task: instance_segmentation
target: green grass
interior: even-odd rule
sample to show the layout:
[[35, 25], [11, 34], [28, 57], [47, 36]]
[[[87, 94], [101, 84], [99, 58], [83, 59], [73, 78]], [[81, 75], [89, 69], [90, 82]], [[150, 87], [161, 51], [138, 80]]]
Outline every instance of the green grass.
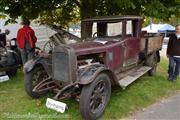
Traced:
[[[148, 75], [145, 75], [132, 84], [125, 90], [123, 90], [119, 87], [113, 88], [111, 98], [109, 103], [106, 109], [104, 114], [101, 119], [115, 119], [126, 118], [134, 112], [142, 109], [168, 96], [174, 93], [175, 91], [180, 90], [180, 79], [174, 84], [166, 80], [167, 74], [167, 60], [163, 59], [158, 67], [157, 75], [153, 77], [149, 77]], [[63, 102], [67, 103], [69, 109], [63, 114], [56, 112], [45, 107], [46, 98], [54, 95], [49, 93], [48, 96], [35, 100], [29, 97], [25, 92], [23, 84], [23, 75], [20, 69], [17, 75], [9, 81], [0, 84], [0, 120], [5, 120], [18, 117], [16, 118], [22, 117], [23, 120], [26, 119], [31, 120], [35, 119], [38, 120], [54, 120], [56, 116], [56, 118], [60, 120], [61, 119], [77, 120], [82, 119], [80, 115], [79, 108], [79, 103], [74, 100], [63, 100]]]

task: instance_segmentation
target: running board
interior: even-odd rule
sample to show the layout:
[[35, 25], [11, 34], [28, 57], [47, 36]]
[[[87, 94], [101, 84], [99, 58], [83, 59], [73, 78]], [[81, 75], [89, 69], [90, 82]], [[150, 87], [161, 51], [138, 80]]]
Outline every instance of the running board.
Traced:
[[141, 76], [143, 75], [151, 69], [152, 68], [147, 66], [143, 66], [141, 67], [135, 71], [131, 73], [127, 76], [123, 78], [118, 81], [119, 85], [123, 88], [121, 89], [124, 89], [130, 84], [136, 80]]

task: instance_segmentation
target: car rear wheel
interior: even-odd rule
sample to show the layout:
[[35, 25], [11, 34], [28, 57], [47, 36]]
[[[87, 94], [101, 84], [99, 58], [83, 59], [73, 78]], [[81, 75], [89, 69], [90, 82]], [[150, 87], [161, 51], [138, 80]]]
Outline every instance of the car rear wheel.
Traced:
[[33, 91], [33, 89], [38, 83], [47, 78], [48, 78], [48, 75], [42, 66], [37, 66], [39, 67], [36, 67], [31, 71], [27, 73], [25, 73], [25, 78], [24, 83], [25, 89], [28, 95], [32, 97], [33, 98], [38, 98], [47, 94], [47, 90], [46, 92], [38, 93]]
[[93, 82], [88, 85], [83, 86], [80, 97], [80, 110], [82, 117], [86, 120], [93, 120], [98, 118], [101, 117], [104, 111], [106, 106], [109, 101], [111, 93], [111, 83], [110, 79], [108, 75], [104, 73], [100, 73], [95, 79]]
[[13, 68], [15, 69], [12, 69], [8, 71], [7, 70], [7, 75], [11, 77], [15, 76], [17, 72], [17, 68]]
[[148, 66], [149, 66], [153, 68], [149, 70], [148, 73], [149, 76], [153, 76], [156, 75], [157, 63], [158, 63], [157, 60], [157, 56], [154, 52], [154, 54], [150, 55], [146, 61], [145, 65], [146, 64]]

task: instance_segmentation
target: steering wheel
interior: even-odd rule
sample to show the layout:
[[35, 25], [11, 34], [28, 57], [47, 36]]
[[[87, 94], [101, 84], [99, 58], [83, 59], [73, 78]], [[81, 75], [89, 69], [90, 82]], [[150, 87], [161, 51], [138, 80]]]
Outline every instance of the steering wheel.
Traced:
[[49, 51], [53, 49], [55, 45], [54, 46], [53, 40], [49, 39], [51, 40], [49, 40], [45, 43], [43, 47], [43, 51]]
[[98, 33], [100, 34], [98, 35], [103, 35], [103, 33], [102, 32], [96, 32], [94, 33], [93, 34], [93, 38], [95, 38], [95, 35]]

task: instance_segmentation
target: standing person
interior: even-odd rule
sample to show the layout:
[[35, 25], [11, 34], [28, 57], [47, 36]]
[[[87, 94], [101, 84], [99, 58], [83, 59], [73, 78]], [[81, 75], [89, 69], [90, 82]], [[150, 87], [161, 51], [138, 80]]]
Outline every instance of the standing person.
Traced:
[[5, 30], [5, 34], [8, 35], [10, 34], [10, 30], [6, 29]]
[[7, 35], [9, 35], [10, 31], [11, 30], [6, 29], [4, 33], [0, 33], [0, 45], [1, 47], [5, 47], [6, 45], [7, 39]]
[[18, 30], [17, 36], [16, 40], [17, 38], [17, 42], [21, 53], [21, 57], [22, 59], [23, 65], [29, 60], [34, 58], [35, 52], [35, 44], [37, 41], [37, 37], [36, 39], [35, 32], [34, 33], [33, 29], [31, 29], [30, 25], [30, 21], [28, 19], [22, 18], [22, 22], [20, 23], [24, 26]]
[[169, 41], [167, 51], [167, 56], [169, 59], [169, 64], [168, 75], [169, 73], [168, 80], [174, 81], [172, 82], [176, 81], [176, 80], [178, 76], [180, 71], [180, 24], [179, 24], [177, 25], [176, 26], [176, 33], [171, 35], [169, 39]]

